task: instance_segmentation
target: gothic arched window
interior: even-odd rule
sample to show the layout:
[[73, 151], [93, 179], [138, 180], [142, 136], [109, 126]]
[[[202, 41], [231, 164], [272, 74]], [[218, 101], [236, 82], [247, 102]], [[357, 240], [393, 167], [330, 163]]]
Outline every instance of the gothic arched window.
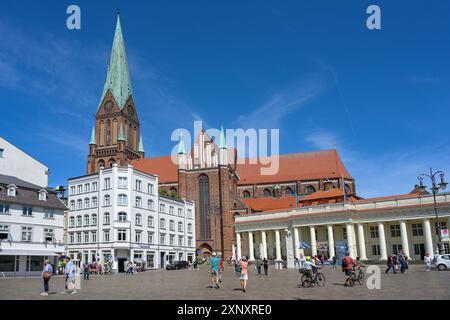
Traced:
[[294, 194], [292, 188], [288, 187], [286, 187], [284, 191], [285, 195], [292, 195]]
[[134, 149], [133, 140], [133, 134], [132, 125], [130, 122], [128, 132], [128, 138], [127, 143], [128, 147], [132, 148], [133, 149]]
[[244, 190], [243, 195], [244, 198], [250, 198], [251, 196], [250, 192], [248, 190]]
[[199, 178], [200, 214], [200, 234], [202, 239], [211, 239], [210, 213], [210, 198], [209, 183], [209, 179], [207, 175], [201, 174]]
[[263, 196], [266, 197], [271, 197], [272, 195], [271, 191], [267, 188], [266, 187], [263, 191]]
[[104, 160], [100, 160], [98, 163], [98, 165], [99, 169], [104, 168], [105, 168], [105, 161]]
[[108, 120], [106, 122], [106, 145], [110, 145], [111, 143], [111, 122], [112, 121]]
[[310, 185], [308, 187], [307, 185], [306, 192], [307, 194], [311, 194], [315, 192], [316, 191], [314, 187]]

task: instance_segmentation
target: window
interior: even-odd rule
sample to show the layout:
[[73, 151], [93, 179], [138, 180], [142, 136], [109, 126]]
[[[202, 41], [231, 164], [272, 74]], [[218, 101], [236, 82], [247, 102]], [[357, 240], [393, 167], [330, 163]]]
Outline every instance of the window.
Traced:
[[104, 230], [103, 233], [103, 241], [105, 242], [109, 242], [110, 240], [110, 231], [108, 230]]
[[148, 219], [148, 227], [149, 227], [153, 228], [154, 226], [154, 220], [152, 216], [149, 216]]
[[180, 236], [178, 238], [178, 246], [183, 246], [183, 238], [184, 237]]
[[400, 225], [391, 225], [390, 227], [391, 233], [391, 237], [400, 237], [401, 235], [400, 229]]
[[[346, 240], [347, 240], [347, 229], [345, 228], [341, 229], [343, 230], [343, 239]], [[317, 237], [316, 238], [317, 240]]]
[[75, 233], [71, 232], [69, 234], [69, 243], [72, 244], [74, 243], [74, 234]]
[[0, 148], [0, 158], [3, 158], [4, 156], [4, 149]]
[[126, 230], [124, 229], [119, 229], [118, 232], [118, 241], [126, 241]]
[[23, 215], [26, 216], [32, 216], [32, 208], [28, 207], [23, 207]]
[[139, 208], [143, 207], [142, 206], [142, 198], [140, 197], [136, 197], [135, 200], [135, 206]]
[[77, 216], [77, 227], [81, 227], [82, 225], [82, 216]]
[[92, 226], [96, 226], [97, 224], [97, 215], [95, 214], [93, 214], [91, 220], [91, 224]]
[[445, 221], [439, 221], [439, 225], [438, 222], [435, 222], [436, 235], [440, 234], [439, 233], [439, 226], [441, 230], [447, 228], [447, 225]]
[[70, 195], [74, 195], [75, 193], [75, 186], [71, 186], [70, 189]]
[[178, 216], [182, 217], [183, 215], [183, 211], [180, 207], [178, 210]]
[[123, 212], [120, 212], [118, 215], [118, 219], [120, 222], [124, 222], [127, 221], [127, 213]]
[[192, 209], [188, 209], [187, 212], [187, 214], [188, 218], [192, 218]]
[[284, 191], [284, 194], [287, 195], [293, 195], [294, 193], [292, 189], [293, 188], [287, 187], [286, 187]]
[[77, 201], [77, 209], [80, 209], [78, 210], [82, 209], [82, 200], [80, 199], [78, 200]]
[[84, 208], [86, 209], [90, 208], [90, 200], [89, 198], [85, 198], [84, 201]]
[[[446, 254], [449, 254], [450, 252], [450, 244], [448, 243], [444, 243], [442, 244], [443, 250]], [[443, 256], [443, 259], [450, 260], [450, 256], [448, 255], [447, 256]]]
[[165, 219], [161, 218], [160, 221], [160, 229], [165, 229]]
[[378, 226], [371, 226], [370, 229], [370, 234], [371, 238], [379, 238], [379, 233]]
[[142, 187], [142, 181], [140, 180], [136, 180], [136, 185], [135, 187], [137, 191], [141, 191]]
[[160, 244], [165, 244], [165, 234], [160, 234]]
[[174, 212], [174, 207], [173, 206], [169, 206], [169, 214], [172, 214], [173, 216]]
[[154, 234], [153, 232], [148, 232], [148, 244], [153, 244]]
[[412, 224], [412, 235], [415, 236], [423, 236], [423, 227], [421, 223], [416, 223], [418, 224]]
[[92, 231], [91, 236], [91, 241], [92, 243], [96, 243], [97, 241], [97, 233], [96, 231]]
[[95, 208], [98, 206], [98, 202], [97, 197], [93, 197], [92, 200], [92, 207]]
[[83, 226], [89, 226], [89, 222], [90, 218], [89, 220], [89, 215], [84, 215], [84, 219]]
[[142, 224], [142, 218], [141, 214], [136, 214], [135, 219], [135, 223], [137, 226], [141, 226]]
[[[415, 255], [419, 255], [421, 254], [421, 250], [420, 249], [421, 245], [419, 244], [414, 244], [414, 249]], [[422, 260], [422, 257], [421, 258]]]
[[266, 187], [263, 191], [263, 196], [266, 197], [271, 197], [272, 195], [271, 191], [268, 189]]
[[183, 230], [183, 223], [182, 222], [178, 222], [178, 232], [182, 232]]
[[162, 213], [166, 212], [165, 211], [165, 205], [164, 204], [160, 204], [160, 210], [158, 210]]
[[373, 256], [377, 256], [381, 255], [380, 246], [378, 245], [372, 245], [372, 254]]
[[87, 182], [84, 186], [84, 192], [86, 193], [90, 192], [90, 184], [88, 183]]
[[248, 190], [244, 190], [243, 193], [243, 197], [246, 198], [250, 198], [251, 196], [250, 192]]
[[110, 189], [110, 178], [104, 178], [104, 189]]
[[49, 219], [53, 219], [54, 215], [54, 210], [49, 209], [45, 209], [44, 214], [44, 218]]
[[192, 245], [192, 237], [188, 237], [188, 246], [191, 247]]
[[105, 225], [109, 225], [110, 223], [110, 215], [107, 211], [105, 214], [104, 212], [103, 220], [103, 224]]
[[149, 199], [148, 202], [148, 209], [150, 210], [154, 210], [154, 204], [153, 200]]
[[22, 241], [26, 241], [31, 242], [32, 240], [32, 227], [22, 227], [22, 231], [21, 236]]
[[137, 231], [135, 234], [135, 242], [137, 243], [141, 243], [142, 241], [142, 233]]
[[78, 232], [77, 235], [77, 243], [81, 243], [82, 241], [82, 237], [81, 232]]
[[398, 255], [398, 254], [402, 249], [402, 245], [400, 244], [393, 244], [392, 248], [393, 248], [392, 252], [394, 253], [392, 254]]
[[71, 228], [75, 227], [75, 219], [74, 217], [70, 217], [69, 222], [69, 228]]
[[170, 220], [169, 225], [170, 232], [171, 231], [175, 231], [175, 224], [173, 220]]
[[0, 240], [8, 239], [9, 235], [9, 225], [0, 225]]
[[54, 236], [54, 231], [53, 229], [45, 228], [44, 229], [44, 241], [47, 242], [53, 242]]
[[188, 226], [187, 230], [188, 228], [188, 233], [192, 233], [192, 223], [191, 225], [189, 222]]
[[97, 182], [93, 182], [92, 185], [92, 191], [97, 191], [98, 187], [98, 186]]
[[312, 186], [310, 185], [306, 187], [306, 194], [311, 194], [315, 192], [316, 192], [315, 188]]
[[210, 239], [211, 237], [210, 209], [210, 198], [209, 179], [207, 175], [203, 174], [199, 178], [199, 200], [200, 222], [200, 238], [205, 239]]
[[70, 202], [70, 208], [71, 210], [75, 210], [75, 201], [73, 200], [71, 201]]
[[81, 185], [77, 185], [77, 190], [78, 194], [81, 194], [82, 192], [83, 186]]
[[127, 187], [127, 177], [119, 177], [118, 180], [118, 188], [126, 189]]
[[39, 191], [39, 200], [42, 201], [46, 201], [47, 199], [47, 193], [45, 191], [41, 191], [40, 193]]
[[0, 205], [0, 214], [9, 214], [9, 205], [1, 204]]
[[128, 204], [127, 195], [123, 194], [119, 194], [118, 199], [118, 205], [126, 205]]
[[105, 195], [104, 198], [104, 206], [110, 206], [110, 195]]
[[148, 184], [148, 193], [153, 195], [154, 194], [153, 185], [154, 184]]
[[89, 232], [84, 232], [84, 243], [89, 243]]
[[173, 246], [175, 242], [174, 241], [175, 236], [174, 235], [170, 235], [170, 245]]

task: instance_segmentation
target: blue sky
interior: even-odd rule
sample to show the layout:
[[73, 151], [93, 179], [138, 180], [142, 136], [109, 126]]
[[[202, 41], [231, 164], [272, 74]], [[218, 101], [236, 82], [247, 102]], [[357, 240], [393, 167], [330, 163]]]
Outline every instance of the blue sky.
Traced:
[[[0, 90], [2, 124], [0, 135], [49, 166], [51, 185], [66, 184], [67, 178], [84, 174], [89, 139], [105, 78], [115, 26], [116, 3], [120, 4], [122, 25], [130, 68], [134, 97], [142, 125], [142, 132], [147, 156], [168, 155], [175, 144], [169, 138], [175, 128], [193, 129], [193, 120], [202, 119], [206, 127], [247, 128], [280, 128], [280, 153], [299, 152], [336, 147], [350, 172], [357, 180], [357, 192], [365, 197], [409, 192], [417, 181], [417, 176], [431, 167], [450, 173], [450, 148], [448, 134], [450, 91], [450, 25], [448, 19], [450, 3], [442, 1], [264, 1], [160, 1], [1, 1], [0, 8]], [[380, 5], [382, 15], [382, 30], [372, 32], [366, 28], [366, 8], [371, 4]], [[80, 5], [82, 14], [82, 29], [74, 31], [66, 29], [66, 7], [71, 4]]]

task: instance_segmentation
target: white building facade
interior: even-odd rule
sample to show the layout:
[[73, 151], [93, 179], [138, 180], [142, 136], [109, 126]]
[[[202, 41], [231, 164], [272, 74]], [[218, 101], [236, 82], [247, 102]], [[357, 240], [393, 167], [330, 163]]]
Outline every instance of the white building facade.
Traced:
[[176, 260], [182, 260], [193, 261], [195, 256], [195, 208], [193, 202], [162, 197], [158, 193], [158, 177], [144, 173], [135, 169], [130, 165], [126, 167], [120, 167], [115, 164], [109, 169], [101, 169], [99, 173], [70, 179], [68, 189], [69, 194], [68, 201], [69, 206], [67, 236], [67, 254], [76, 261], [92, 263], [94, 261], [106, 262], [110, 258], [113, 270], [124, 272], [124, 261], [141, 260], [148, 269], [164, 268], [166, 264]]
[[[363, 261], [368, 260], [373, 262], [385, 261], [390, 254], [396, 254], [403, 249], [408, 257], [413, 260], [423, 260], [423, 256], [427, 253], [433, 254], [437, 251], [438, 235], [436, 226], [437, 222], [434, 210], [433, 195], [413, 195], [406, 197], [370, 201], [370, 199], [349, 203], [343, 203], [301, 207], [284, 211], [237, 216], [235, 220], [236, 242], [236, 256], [246, 255], [252, 261], [258, 256], [268, 257], [279, 266], [286, 265], [293, 268], [295, 258], [300, 258], [300, 254], [311, 255], [323, 255], [328, 259], [334, 256], [341, 257], [346, 250], [350, 251], [351, 255]], [[450, 222], [450, 194], [443, 194], [436, 197], [440, 229], [448, 229]], [[450, 253], [448, 238], [443, 241], [445, 253]], [[301, 250], [300, 242], [305, 244]]]
[[64, 213], [67, 208], [54, 191], [37, 186], [13, 177], [0, 174], [0, 276], [40, 275], [44, 265], [44, 260], [48, 259], [56, 266], [58, 256], [64, 254], [64, 231], [63, 227]]
[[41, 187], [48, 187], [48, 179], [49, 169], [44, 165], [1, 137], [0, 138], [0, 174], [9, 176], [13, 176], [19, 179]]

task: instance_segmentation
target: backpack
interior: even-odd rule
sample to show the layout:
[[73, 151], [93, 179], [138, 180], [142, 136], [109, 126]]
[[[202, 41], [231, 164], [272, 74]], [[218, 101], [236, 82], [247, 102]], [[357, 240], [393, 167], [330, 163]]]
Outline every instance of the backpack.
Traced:
[[347, 259], [346, 261], [345, 256], [342, 260], [342, 268], [347, 268], [348, 266]]

